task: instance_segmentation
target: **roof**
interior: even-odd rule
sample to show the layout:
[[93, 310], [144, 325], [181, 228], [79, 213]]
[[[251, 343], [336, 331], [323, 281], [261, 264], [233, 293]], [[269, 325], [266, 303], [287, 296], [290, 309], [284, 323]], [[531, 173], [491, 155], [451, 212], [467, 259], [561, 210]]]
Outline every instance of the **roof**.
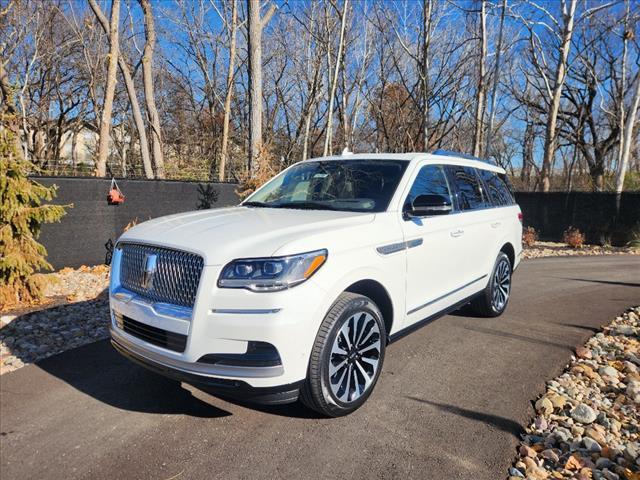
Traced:
[[456, 152], [441, 151], [437, 151], [433, 153], [418, 152], [400, 153], [351, 153], [344, 155], [337, 155], [307, 159], [306, 161], [367, 160], [398, 160], [405, 161], [424, 160], [433, 161], [429, 163], [452, 164], [466, 166], [505, 173], [504, 169], [487, 161], [481, 160], [462, 153], [457, 156]]

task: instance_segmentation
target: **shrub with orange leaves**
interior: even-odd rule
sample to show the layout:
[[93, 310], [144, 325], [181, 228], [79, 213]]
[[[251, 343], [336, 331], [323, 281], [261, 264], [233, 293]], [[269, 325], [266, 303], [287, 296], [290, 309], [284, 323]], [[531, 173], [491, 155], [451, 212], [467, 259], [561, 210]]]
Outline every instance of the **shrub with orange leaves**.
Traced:
[[530, 247], [534, 246], [538, 239], [538, 233], [535, 228], [530, 226], [531, 227], [527, 227], [523, 230], [522, 237], [522, 242], [525, 246]]
[[570, 247], [578, 249], [583, 247], [585, 241], [585, 237], [583, 233], [577, 228], [571, 226], [565, 230], [563, 234], [563, 241]]

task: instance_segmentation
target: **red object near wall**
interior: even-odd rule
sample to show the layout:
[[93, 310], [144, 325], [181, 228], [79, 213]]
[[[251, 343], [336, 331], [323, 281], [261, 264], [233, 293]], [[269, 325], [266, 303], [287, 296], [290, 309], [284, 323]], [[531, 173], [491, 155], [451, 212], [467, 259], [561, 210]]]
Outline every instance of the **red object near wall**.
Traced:
[[121, 190], [119, 188], [114, 178], [112, 178], [110, 191], [107, 196], [107, 200], [109, 205], [118, 205], [124, 203], [125, 197]]

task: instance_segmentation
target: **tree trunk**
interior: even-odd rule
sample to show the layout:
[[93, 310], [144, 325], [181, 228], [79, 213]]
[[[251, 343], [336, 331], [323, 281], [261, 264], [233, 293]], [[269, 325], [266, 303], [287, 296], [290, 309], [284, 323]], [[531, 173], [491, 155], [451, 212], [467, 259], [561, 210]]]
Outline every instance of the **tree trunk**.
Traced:
[[333, 118], [333, 113], [335, 97], [342, 56], [342, 51], [344, 47], [344, 42], [346, 23], [346, 17], [348, 6], [348, 0], [344, 0], [343, 9], [341, 17], [341, 26], [338, 49], [334, 71], [332, 77], [329, 101], [327, 124], [325, 135], [325, 141], [323, 155], [326, 156], [332, 154], [332, 140]]
[[623, 150], [616, 177], [616, 192], [620, 194], [623, 190], [624, 182], [629, 162], [631, 147], [634, 140], [633, 137], [633, 131], [637, 113], [640, 103], [640, 72], [637, 73], [635, 79], [635, 89], [633, 99], [625, 122]]
[[473, 143], [473, 155], [479, 157], [482, 150], [482, 136], [485, 110], [486, 96], [486, 81], [485, 83], [486, 71], [487, 41], [486, 28], [486, 4], [485, 0], [481, 0], [480, 19], [480, 53], [478, 79], [476, 99], [475, 125]]
[[502, 5], [499, 30], [498, 39], [496, 49], [496, 57], [490, 103], [490, 114], [485, 143], [484, 157], [487, 158], [493, 154], [492, 144], [493, 140], [493, 131], [495, 119], [496, 101], [497, 86], [499, 82], [501, 57], [503, 40], [504, 23], [507, 5], [507, 0], [503, 0]]
[[[141, 154], [145, 176], [149, 179], [154, 178], [154, 175], [149, 152], [149, 147], [144, 122], [136, 95], [134, 83], [127, 64], [123, 58], [119, 55], [118, 60], [118, 65], [123, 76], [129, 99], [136, 128], [138, 132]], [[89, 0], [89, 3], [104, 31], [109, 36], [110, 34], [110, 27], [106, 18], [95, 0]]]
[[[110, 145], [110, 133], [112, 118], [113, 101], [115, 93], [117, 68], [119, 53], [119, 24], [120, 0], [113, 0], [111, 7], [111, 21], [108, 35], [110, 44], [108, 68], [103, 106], [100, 124], [98, 154], [95, 171], [95, 175], [103, 178], [106, 174], [106, 166]], [[93, 9], [95, 0], [89, 2]]]
[[564, 84], [566, 76], [566, 68], [571, 44], [577, 0], [570, 0], [569, 11], [566, 10], [566, 5], [563, 4], [563, 11], [564, 29], [562, 35], [562, 43], [558, 60], [554, 82], [554, 87], [548, 114], [545, 138], [543, 159], [540, 182], [540, 188], [545, 192], [550, 191], [550, 179], [552, 163], [556, 148], [556, 136], [557, 118]]
[[[222, 183], [225, 179], [225, 173], [228, 156], [228, 147], [229, 127], [231, 112], [231, 104], [233, 93], [234, 74], [235, 64], [236, 35], [237, 25], [237, 0], [232, 0], [232, 14], [230, 35], [229, 62], [227, 78], [227, 86], [224, 107], [223, 129], [222, 136], [220, 158], [218, 170], [218, 180]], [[211, 178], [213, 178], [214, 171], [212, 164], [211, 173]]]
[[422, 59], [422, 72], [421, 77], [423, 106], [422, 104], [423, 127], [422, 136], [423, 134], [423, 149], [426, 153], [429, 148], [429, 77], [430, 63], [429, 50], [431, 38], [431, 27], [432, 5], [432, 0], [423, 0], [423, 26]]
[[144, 12], [145, 36], [145, 42], [142, 59], [143, 73], [143, 81], [145, 100], [151, 128], [151, 139], [156, 178], [164, 178], [164, 162], [162, 148], [162, 139], [160, 122], [155, 100], [153, 73], [153, 55], [156, 42], [156, 34], [152, 8], [149, 0], [138, 0]]
[[255, 172], [258, 168], [259, 156], [261, 152], [262, 142], [262, 63], [261, 46], [262, 26], [260, 16], [260, 0], [247, 0], [249, 28], [249, 80], [250, 88], [249, 93], [250, 101], [249, 162], [249, 170]]

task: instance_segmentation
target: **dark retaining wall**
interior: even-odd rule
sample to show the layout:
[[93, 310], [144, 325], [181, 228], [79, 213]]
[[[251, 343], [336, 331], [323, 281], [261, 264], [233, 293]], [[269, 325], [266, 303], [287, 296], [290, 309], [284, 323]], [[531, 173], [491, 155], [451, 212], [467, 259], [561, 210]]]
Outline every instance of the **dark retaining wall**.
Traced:
[[[163, 215], [205, 208], [217, 208], [237, 204], [236, 185], [208, 183], [136, 180], [119, 180], [119, 185], [126, 197], [124, 205], [112, 206], [107, 204], [106, 198], [111, 180], [90, 178], [39, 177], [35, 179], [45, 185], [55, 184], [59, 187], [55, 204], [74, 204], [60, 223], [43, 225], [40, 240], [48, 250], [48, 260], [56, 269], [104, 263], [107, 256], [106, 242], [115, 242], [129, 222], [136, 220], [140, 222]], [[571, 225], [586, 233], [588, 243], [612, 242], [618, 245], [628, 242], [631, 230], [640, 228], [640, 193], [624, 193], [620, 198], [620, 209], [616, 215], [616, 195], [611, 193], [528, 193], [516, 193], [516, 198], [522, 209], [525, 226], [532, 226], [538, 230], [542, 240], [561, 241], [563, 231]]]
[[541, 240], [561, 241], [564, 230], [570, 226], [578, 228], [586, 234], [587, 243], [623, 245], [630, 241], [633, 233], [640, 234], [640, 192], [626, 192], [618, 196], [614, 193], [573, 192], [569, 193], [553, 192], [549, 193], [529, 192], [521, 192], [514, 194], [523, 212], [523, 222], [525, 226], [531, 226], [538, 230]]
[[107, 253], [105, 245], [110, 239], [114, 243], [129, 222], [137, 219], [138, 223], [160, 216], [204, 208], [216, 208], [237, 204], [239, 199], [235, 193], [236, 184], [224, 184], [166, 181], [128, 180], [119, 180], [118, 185], [126, 197], [124, 205], [108, 205], [106, 197], [110, 187], [110, 180], [90, 178], [38, 177], [34, 179], [45, 185], [58, 185], [57, 197], [53, 203], [60, 204], [73, 204], [59, 223], [43, 225], [40, 241], [47, 249], [49, 261], [55, 269], [85, 265], [94, 265], [104, 263]]

